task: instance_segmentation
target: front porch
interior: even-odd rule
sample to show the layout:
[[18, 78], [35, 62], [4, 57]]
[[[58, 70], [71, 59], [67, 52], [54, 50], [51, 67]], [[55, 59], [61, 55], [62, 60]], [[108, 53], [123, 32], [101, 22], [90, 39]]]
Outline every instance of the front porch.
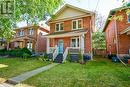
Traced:
[[10, 49], [21, 48], [25, 48], [25, 47], [29, 49], [31, 51], [35, 50], [35, 41], [36, 43], [35, 39], [27, 37], [19, 37], [12, 39], [9, 46]]
[[48, 35], [47, 38], [47, 52], [48, 54], [52, 54], [53, 56], [53, 61], [56, 59], [59, 54], [63, 54], [63, 62], [66, 60], [68, 53], [71, 54], [77, 54], [77, 56], [80, 52], [82, 55], [88, 53], [90, 54], [91, 51], [89, 49], [89, 53], [87, 50], [88, 50], [86, 45], [88, 41], [89, 42], [91, 40], [86, 37], [88, 35], [86, 35], [88, 31], [85, 31], [81, 30], [83, 31], [80, 31], [76, 32], [78, 31], [66, 33], [53, 35]]

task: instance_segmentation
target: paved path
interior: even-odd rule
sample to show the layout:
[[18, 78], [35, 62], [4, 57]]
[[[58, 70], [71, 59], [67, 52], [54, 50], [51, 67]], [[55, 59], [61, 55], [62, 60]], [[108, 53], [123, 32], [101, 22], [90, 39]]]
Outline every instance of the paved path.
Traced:
[[5, 83], [1, 84], [0, 83], [0, 87], [13, 87], [13, 85]]
[[[17, 84], [33, 76], [38, 74], [51, 68], [57, 65], [58, 65], [58, 63], [55, 63], [48, 65], [34, 70], [24, 73], [15, 77], [9, 79], [8, 82], [9, 83], [13, 84]], [[0, 87], [13, 87], [11, 86], [2, 86], [2, 84], [0, 84]], [[4, 85], [6, 84], [5, 82]]]

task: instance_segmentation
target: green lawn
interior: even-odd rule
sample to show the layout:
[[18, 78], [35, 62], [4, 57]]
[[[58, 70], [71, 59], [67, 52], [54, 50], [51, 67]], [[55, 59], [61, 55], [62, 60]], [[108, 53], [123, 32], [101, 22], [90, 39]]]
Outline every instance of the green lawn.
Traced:
[[24, 60], [20, 58], [0, 58], [0, 78], [5, 78], [6, 79], [11, 77], [16, 76], [27, 71], [28, 71], [41, 67], [46, 65], [50, 63], [49, 62], [45, 62], [35, 59], [30, 59]]
[[39, 74], [23, 82], [23, 83], [38, 87], [130, 87], [130, 67], [125, 67], [120, 63], [113, 63], [110, 61], [106, 59], [100, 58], [96, 58], [97, 61], [86, 62], [88, 63], [84, 65], [81, 65], [77, 63], [67, 63], [58, 65], [55, 67], [45, 72]]

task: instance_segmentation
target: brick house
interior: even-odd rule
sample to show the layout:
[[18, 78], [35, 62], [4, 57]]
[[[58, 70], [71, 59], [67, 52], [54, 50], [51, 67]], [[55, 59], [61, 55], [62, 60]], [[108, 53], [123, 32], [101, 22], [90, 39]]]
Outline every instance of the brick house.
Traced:
[[[107, 20], [103, 31], [105, 32], [106, 36], [106, 46], [108, 54], [119, 54], [117, 55], [122, 56], [130, 53], [130, 14], [128, 15], [126, 14], [126, 10], [130, 8], [129, 6], [125, 7], [122, 7], [111, 10], [110, 12]], [[113, 16], [121, 16], [124, 18], [121, 21], [112, 19], [113, 20], [108, 20], [108, 19]]]
[[74, 51], [71, 53], [76, 54], [76, 52], [80, 52], [77, 50], [80, 50], [82, 54], [88, 53], [91, 54], [92, 52], [91, 37], [92, 31], [94, 28], [95, 13], [79, 8], [68, 4], [65, 4], [60, 10], [56, 12], [54, 18], [52, 18], [49, 20], [47, 22], [50, 27], [50, 32], [48, 36], [47, 34], [47, 53], [53, 53], [53, 59], [58, 58], [56, 57], [60, 54], [62, 54], [63, 60], [65, 60], [68, 54], [68, 50], [70, 52], [69, 50]]
[[41, 53], [46, 51], [46, 37], [44, 37], [44, 35], [49, 33], [50, 32], [46, 29], [42, 27], [38, 26], [27, 26], [25, 27], [14, 29], [16, 33], [15, 34], [13, 37], [13, 38], [10, 43], [9, 46], [10, 49], [14, 49], [18, 47], [21, 48], [27, 47], [29, 50]]

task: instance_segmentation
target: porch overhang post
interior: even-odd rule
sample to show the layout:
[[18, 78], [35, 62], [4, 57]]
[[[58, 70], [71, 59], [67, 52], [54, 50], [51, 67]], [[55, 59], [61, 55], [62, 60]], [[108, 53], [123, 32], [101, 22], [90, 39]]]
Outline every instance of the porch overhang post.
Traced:
[[80, 45], [81, 53], [84, 54], [84, 35], [83, 33], [80, 37]]
[[47, 41], [46, 45], [47, 43], [46, 51], [47, 49], [47, 53], [48, 55], [50, 53], [49, 49], [50, 51], [50, 40], [47, 36]]

